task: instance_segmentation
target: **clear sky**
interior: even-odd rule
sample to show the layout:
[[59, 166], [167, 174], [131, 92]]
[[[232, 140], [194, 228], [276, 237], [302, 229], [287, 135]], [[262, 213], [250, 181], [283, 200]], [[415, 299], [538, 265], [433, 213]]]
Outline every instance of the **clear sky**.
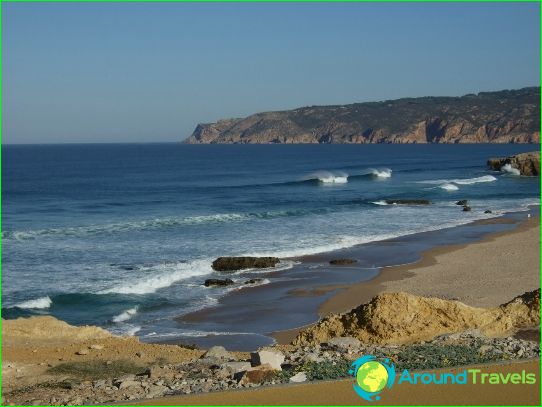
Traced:
[[199, 122], [210, 122], [229, 117], [241, 117], [260, 111], [281, 110], [310, 105], [338, 104], [426, 95], [460, 95], [473, 92], [516, 88], [539, 85], [540, 12], [538, 3], [474, 3], [415, 4], [381, 3], [304, 4], [264, 3], [257, 4], [175, 3], [2, 3], [3, 89], [3, 143], [176, 141], [187, 137]]

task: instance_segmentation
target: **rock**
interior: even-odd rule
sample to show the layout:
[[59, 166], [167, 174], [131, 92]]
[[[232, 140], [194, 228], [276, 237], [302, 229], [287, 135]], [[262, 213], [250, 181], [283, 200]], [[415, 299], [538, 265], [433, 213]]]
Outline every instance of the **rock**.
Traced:
[[256, 352], [251, 353], [251, 360], [252, 366], [257, 366], [266, 364], [270, 365], [272, 369], [277, 370], [282, 370], [281, 365], [285, 360], [285, 356], [280, 351], [273, 349], [264, 349]]
[[228, 362], [223, 364], [222, 363], [222, 368], [227, 370], [233, 374], [248, 370], [250, 370], [251, 366], [251, 362]]
[[483, 345], [479, 348], [479, 352], [482, 354], [485, 354], [493, 349], [493, 347], [489, 345]]
[[204, 358], [211, 358], [222, 359], [229, 360], [234, 358], [232, 356], [224, 347], [220, 346], [213, 346], [201, 357]]
[[279, 258], [273, 257], [220, 257], [212, 262], [212, 268], [217, 271], [235, 271], [244, 269], [255, 268], [267, 268], [274, 267], [280, 262]]
[[305, 373], [304, 372], [300, 372], [295, 375], [291, 377], [290, 376], [289, 382], [292, 383], [301, 383], [307, 381], [307, 377]]
[[463, 206], [468, 205], [468, 200], [460, 200], [456, 202], [456, 205]]
[[96, 350], [100, 350], [104, 349], [104, 345], [94, 344], [90, 346], [89, 349]]
[[145, 355], [145, 353], [140, 351], [138, 353], [137, 351], [135, 355], [140, 358], [143, 358]]
[[424, 199], [394, 199], [392, 200], [385, 200], [386, 203], [391, 205], [392, 204], [414, 205], [429, 205], [431, 201]]
[[247, 384], [260, 384], [272, 380], [276, 377], [276, 369], [272, 369], [270, 365], [266, 364], [258, 367], [259, 368], [249, 370], [236, 374], [235, 377], [240, 385]]
[[330, 264], [333, 265], [348, 265], [353, 264], [357, 262], [357, 260], [344, 258], [345, 259], [334, 259], [329, 261]]
[[226, 286], [234, 284], [234, 281], [230, 279], [206, 279], [204, 283], [204, 286], [208, 287], [213, 286]]
[[490, 214], [493, 212], [490, 210], [486, 210], [485, 209], [484, 214]]
[[89, 353], [87, 349], [82, 349], [78, 351], [77, 350], [76, 355], [87, 355]]
[[490, 158], [487, 162], [488, 167], [493, 170], [498, 171], [514, 172], [513, 169], [518, 170], [520, 175], [529, 176], [540, 176], [540, 151], [535, 151], [533, 152], [523, 153], [503, 158]]
[[162, 385], [151, 385], [149, 388], [147, 395], [148, 398], [154, 398], [158, 397], [162, 395], [167, 391], [167, 387], [166, 387]]
[[127, 388], [138, 386], [140, 386], [141, 383], [139, 381], [133, 380], [124, 380], [118, 384], [118, 389], [121, 390]]
[[361, 344], [359, 340], [355, 338], [351, 337], [337, 337], [331, 339], [327, 342], [328, 346], [335, 348], [344, 350], [351, 349], [359, 348]]
[[264, 280], [261, 278], [253, 278], [255, 279], [250, 279], [245, 281], [243, 284], [256, 284], [261, 282]]
[[471, 211], [471, 207], [467, 205], [465, 205], [462, 210], [466, 212]]
[[164, 376], [164, 369], [158, 366], [152, 366], [146, 369], [144, 374], [149, 378], [155, 380], [153, 379], [158, 379], [159, 377]]

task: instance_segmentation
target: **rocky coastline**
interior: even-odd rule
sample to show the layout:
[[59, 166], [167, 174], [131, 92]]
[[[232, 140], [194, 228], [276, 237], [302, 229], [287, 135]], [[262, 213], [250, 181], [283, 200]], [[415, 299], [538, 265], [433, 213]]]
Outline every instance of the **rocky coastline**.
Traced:
[[330, 106], [313, 106], [284, 111], [258, 113], [247, 117], [221, 120], [214, 123], [198, 124], [194, 131], [184, 142], [190, 144], [267, 144], [318, 143], [322, 144], [367, 143], [540, 143], [540, 87], [532, 87], [515, 90], [509, 90], [465, 95], [460, 97], [424, 97]]

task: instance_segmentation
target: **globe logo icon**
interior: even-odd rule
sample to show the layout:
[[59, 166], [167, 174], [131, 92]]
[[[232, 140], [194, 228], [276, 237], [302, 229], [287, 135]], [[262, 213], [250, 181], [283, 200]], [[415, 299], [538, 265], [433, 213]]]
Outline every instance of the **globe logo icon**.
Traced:
[[366, 355], [353, 362], [349, 372], [356, 380], [355, 384], [353, 385], [354, 389], [359, 396], [368, 401], [380, 400], [380, 394], [386, 387], [391, 388], [395, 380], [395, 369], [394, 365], [390, 363], [389, 358], [382, 361], [377, 360], [373, 355]]

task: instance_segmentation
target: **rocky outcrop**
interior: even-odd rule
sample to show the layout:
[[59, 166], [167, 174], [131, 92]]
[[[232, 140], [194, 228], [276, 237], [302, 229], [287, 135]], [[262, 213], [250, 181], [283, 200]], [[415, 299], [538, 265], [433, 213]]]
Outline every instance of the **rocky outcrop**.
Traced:
[[365, 343], [390, 344], [410, 343], [416, 341], [429, 340], [439, 335], [476, 329], [488, 336], [501, 336], [526, 327], [538, 327], [540, 323], [540, 289], [524, 294], [501, 306], [487, 309], [471, 307], [458, 301], [421, 297], [405, 293], [384, 293], [375, 297], [368, 303], [360, 306], [346, 313], [328, 316], [315, 325], [300, 332], [293, 343], [299, 345], [324, 343], [335, 337], [354, 337]]
[[465, 95], [461, 97], [423, 97], [344, 105], [303, 107], [295, 110], [259, 113], [243, 118], [229, 119], [207, 124], [198, 124], [193, 133], [185, 142], [193, 144], [226, 143], [256, 144], [281, 143], [540, 143], [540, 87]]
[[504, 158], [491, 158], [486, 162], [489, 168], [495, 171], [505, 171], [512, 172], [513, 169], [518, 170], [520, 175], [531, 176], [540, 176], [540, 151], [535, 151], [533, 152], [523, 153]]
[[217, 271], [236, 271], [244, 269], [257, 268], [266, 268], [275, 267], [280, 261], [280, 259], [275, 257], [220, 257], [212, 262], [212, 268]]
[[206, 287], [219, 286], [224, 286], [233, 285], [234, 281], [230, 279], [206, 279], [204, 283], [205, 288]]

